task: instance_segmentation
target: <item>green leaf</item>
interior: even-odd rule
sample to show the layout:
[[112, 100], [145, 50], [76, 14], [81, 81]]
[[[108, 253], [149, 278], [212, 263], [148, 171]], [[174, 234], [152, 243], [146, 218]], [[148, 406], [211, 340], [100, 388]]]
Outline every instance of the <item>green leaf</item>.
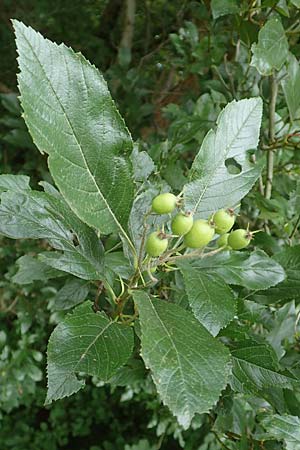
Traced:
[[95, 232], [77, 218], [60, 196], [55, 197], [44, 192], [33, 191], [15, 192], [8, 192], [1, 193], [0, 218], [0, 233], [15, 239], [25, 238], [42, 239], [47, 239], [52, 247], [61, 252], [45, 252], [40, 257], [43, 262], [56, 269], [65, 271], [84, 279], [98, 279], [103, 276], [104, 262], [102, 245]]
[[266, 343], [257, 343], [245, 340], [247, 341], [240, 341], [237, 349], [232, 350], [233, 361], [232, 378], [231, 384], [233, 389], [240, 392], [253, 392], [255, 393], [266, 388], [275, 386], [290, 389], [292, 389], [296, 383], [300, 382], [290, 374], [286, 375], [279, 372], [278, 365], [273, 349]]
[[26, 255], [19, 258], [16, 262], [18, 269], [17, 273], [12, 277], [12, 281], [17, 284], [24, 285], [32, 283], [34, 281], [46, 281], [49, 279], [58, 277], [66, 275], [65, 273], [48, 266], [34, 257], [29, 255]]
[[153, 161], [147, 152], [143, 151], [139, 152], [137, 147], [135, 146], [131, 155], [131, 161], [132, 161], [134, 177], [135, 181], [140, 182], [146, 181], [150, 174], [155, 170], [155, 166]]
[[285, 278], [285, 273], [282, 267], [273, 259], [269, 257], [261, 250], [257, 250], [249, 254], [246, 252], [223, 252], [210, 257], [196, 260], [192, 263], [193, 267], [203, 269], [207, 272], [212, 274], [216, 273], [223, 278], [226, 283], [236, 285], [240, 285], [252, 290], [266, 289], [279, 283]]
[[291, 3], [298, 8], [300, 8], [300, 0], [291, 0]]
[[1, 175], [0, 176], [0, 193], [3, 192], [7, 191], [22, 192], [27, 190], [31, 190], [30, 185], [29, 186], [30, 179], [28, 176], [20, 175], [3, 174]]
[[211, 3], [211, 7], [212, 11], [213, 19], [216, 19], [222, 16], [230, 14], [234, 14], [239, 12], [239, 7], [237, 1], [238, 0], [212, 0]]
[[288, 62], [288, 77], [282, 81], [282, 86], [286, 101], [289, 109], [290, 117], [292, 121], [299, 117], [300, 101], [300, 70], [299, 63], [294, 55], [293, 56], [290, 52]]
[[280, 283], [275, 287], [273, 287], [263, 294], [270, 298], [274, 304], [275, 302], [296, 299], [300, 298], [300, 245], [292, 247], [287, 247], [280, 252], [275, 254], [274, 258], [284, 269], [286, 273], [286, 278]]
[[55, 310], [59, 311], [62, 310], [66, 310], [72, 308], [82, 302], [87, 298], [89, 292], [88, 283], [85, 281], [76, 278], [67, 281], [63, 287], [58, 291], [54, 298], [55, 304]]
[[300, 418], [296, 416], [286, 415], [280, 415], [276, 414], [274, 415], [269, 415], [263, 418], [261, 422], [260, 422], [267, 431], [270, 436], [276, 439], [281, 440], [283, 439], [286, 443], [290, 443], [294, 445], [288, 448], [298, 450], [298, 443], [300, 446]]
[[188, 312], [176, 305], [161, 300], [150, 298], [145, 292], [135, 292], [134, 297], [139, 313], [142, 336], [141, 337], [142, 346], [141, 355], [146, 365], [151, 371], [154, 382], [164, 404], [166, 404], [177, 418], [179, 423], [187, 430], [194, 415], [207, 412], [214, 406], [227, 383], [230, 370], [230, 356], [228, 350], [219, 342]]
[[[216, 131], [210, 130], [206, 136], [191, 168], [190, 177], [192, 181], [185, 186], [184, 195], [186, 208], [192, 210], [197, 216], [206, 217], [220, 208], [234, 206], [247, 194], [260, 174], [261, 168], [259, 164], [255, 165], [249, 162], [247, 151], [257, 147], [262, 113], [262, 102], [260, 98], [254, 98], [238, 101], [234, 101], [228, 104], [221, 113], [218, 118]], [[237, 174], [230, 174], [226, 166], [230, 162], [235, 162], [241, 172]]]
[[225, 327], [233, 318], [236, 312], [236, 303], [232, 292], [228, 286], [219, 275], [207, 273], [202, 270], [193, 268], [191, 264], [185, 263], [181, 263], [178, 265], [183, 275], [185, 286], [191, 308], [195, 316], [213, 336], [217, 335], [221, 328]]
[[132, 141], [129, 133], [113, 102], [104, 79], [97, 69], [88, 62], [81, 54], [75, 53], [63, 44], [58, 45], [44, 38], [37, 32], [14, 19], [17, 48], [19, 55], [18, 61], [21, 72], [18, 76], [22, 107], [24, 111], [24, 118], [35, 143], [41, 152], [49, 155], [48, 161], [49, 169], [60, 191], [72, 209], [83, 221], [104, 233], [118, 231], [127, 236], [125, 231], [133, 199], [134, 186], [129, 156], [132, 149]]
[[73, 314], [68, 315], [54, 330], [49, 340], [47, 354], [48, 391], [46, 401], [46, 405], [58, 399], [69, 396], [82, 388], [85, 384], [84, 380], [76, 378], [79, 371], [90, 375], [99, 377], [106, 382], [130, 358], [133, 348], [133, 330], [128, 326], [122, 325], [112, 321], [103, 313], [93, 313], [91, 301], [85, 303], [75, 308]]
[[289, 48], [288, 43], [283, 26], [278, 18], [272, 18], [266, 22], [266, 23], [259, 32], [258, 37], [258, 44], [254, 43], [251, 48], [253, 55], [250, 65], [256, 67], [260, 74], [264, 76], [272, 75], [273, 69], [280, 70], [288, 56], [288, 50]]

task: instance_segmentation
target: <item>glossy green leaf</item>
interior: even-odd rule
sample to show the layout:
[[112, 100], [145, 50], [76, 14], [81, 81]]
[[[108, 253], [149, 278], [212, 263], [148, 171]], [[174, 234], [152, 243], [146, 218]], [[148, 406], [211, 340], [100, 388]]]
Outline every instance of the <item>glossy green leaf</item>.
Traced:
[[194, 268], [190, 263], [180, 263], [179, 267], [183, 275], [186, 290], [191, 308], [195, 316], [213, 336], [217, 335], [221, 328], [225, 327], [233, 318], [236, 312], [236, 303], [232, 291], [219, 275], [207, 273], [203, 270]]
[[83, 302], [87, 297], [89, 292], [88, 283], [84, 280], [73, 278], [75, 279], [68, 280], [65, 284], [57, 293], [54, 298], [55, 304], [55, 310], [66, 310], [72, 308], [77, 305]]
[[279, 387], [291, 389], [300, 382], [290, 374], [284, 374], [280, 373], [276, 359], [276, 356], [272, 348], [266, 343], [257, 343], [250, 341], [240, 341], [237, 349], [232, 350], [233, 361], [232, 378], [231, 384], [233, 389], [240, 392], [256, 392], [269, 387]]
[[[234, 206], [247, 194], [260, 174], [261, 168], [259, 164], [252, 164], [249, 160], [248, 150], [257, 149], [262, 112], [262, 102], [260, 98], [254, 98], [230, 102], [220, 114], [218, 118], [216, 131], [210, 130], [206, 136], [192, 166], [190, 173], [191, 182], [184, 187], [184, 196], [186, 208], [193, 211], [196, 216], [207, 217], [220, 208]], [[238, 174], [230, 174], [226, 164], [234, 161], [240, 169]]]
[[258, 44], [254, 43], [251, 48], [253, 54], [251, 62], [252, 66], [256, 67], [260, 74], [266, 76], [271, 75], [274, 69], [280, 70], [288, 56], [288, 51], [289, 47], [285, 32], [280, 20], [276, 17], [275, 17], [268, 20], [264, 26], [263, 26], [258, 35]]
[[55, 269], [38, 260], [39, 259], [29, 255], [25, 255], [21, 257], [16, 261], [18, 268], [17, 273], [12, 277], [12, 281], [17, 284], [24, 285], [29, 284], [35, 281], [46, 281], [49, 279], [58, 277], [66, 275], [65, 273]]
[[285, 97], [288, 107], [290, 115], [291, 120], [299, 119], [300, 115], [300, 67], [298, 61], [294, 55], [290, 54], [288, 61], [288, 77], [282, 81], [282, 86]]
[[56, 184], [73, 211], [85, 222], [104, 233], [119, 231], [126, 235], [125, 231], [133, 199], [134, 184], [132, 178], [129, 156], [132, 149], [132, 141], [129, 133], [113, 102], [104, 79], [97, 69], [88, 62], [81, 54], [75, 53], [63, 44], [58, 45], [44, 38], [37, 32], [18, 21], [14, 21], [20, 71], [18, 79], [24, 118], [35, 143], [41, 152], [49, 153], [48, 165]]
[[102, 245], [95, 232], [77, 218], [61, 197], [55, 197], [44, 192], [31, 191], [22, 192], [5, 192], [1, 194], [0, 217], [0, 233], [15, 239], [25, 238], [42, 239], [47, 239], [52, 247], [60, 252], [45, 252], [40, 257], [42, 261], [53, 268], [67, 272], [84, 279], [99, 279], [103, 274], [104, 262]]
[[268, 290], [264, 295], [271, 299], [273, 303], [286, 300], [297, 299], [300, 297], [300, 245], [292, 247], [287, 247], [280, 252], [275, 254], [274, 258], [284, 269], [286, 273], [286, 278], [282, 282]]
[[230, 356], [228, 350], [216, 339], [188, 312], [176, 305], [157, 299], [150, 298], [145, 292], [135, 292], [134, 297], [139, 313], [142, 336], [141, 335], [142, 347], [141, 354], [146, 366], [150, 370], [157, 389], [164, 404], [168, 406], [183, 427], [188, 429], [194, 414], [207, 412], [214, 406], [227, 383], [230, 370]]
[[239, 12], [239, 8], [237, 0], [212, 0], [211, 3], [211, 7], [213, 18], [216, 19], [222, 16], [230, 14], [234, 14]]
[[71, 395], [81, 389], [85, 384], [84, 380], [78, 378], [76, 374], [83, 372], [88, 375], [94, 375], [106, 382], [130, 358], [133, 348], [133, 330], [128, 326], [122, 325], [110, 320], [104, 313], [93, 313], [91, 301], [85, 303], [75, 308], [73, 314], [67, 315], [65, 319], [57, 325], [49, 340], [47, 354], [48, 391], [46, 400], [46, 404], [58, 399]]
[[286, 415], [281, 415], [276, 414], [272, 415], [269, 415], [263, 418], [261, 422], [260, 422], [266, 430], [270, 436], [276, 439], [281, 440], [283, 439], [287, 444], [293, 444], [288, 448], [291, 449], [298, 450], [300, 447], [300, 419], [298, 416]]
[[194, 260], [192, 264], [195, 268], [203, 269], [212, 274], [216, 273], [223, 278], [226, 283], [236, 285], [240, 285], [252, 290], [266, 289], [279, 283], [285, 278], [285, 273], [282, 267], [274, 259], [269, 257], [262, 250], [257, 250], [249, 254], [246, 252], [223, 252], [208, 258]]

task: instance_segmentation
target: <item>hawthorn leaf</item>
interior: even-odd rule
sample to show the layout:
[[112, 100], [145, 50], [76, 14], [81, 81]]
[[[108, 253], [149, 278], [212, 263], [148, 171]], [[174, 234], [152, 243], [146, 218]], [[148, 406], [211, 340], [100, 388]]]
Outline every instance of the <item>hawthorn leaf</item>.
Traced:
[[300, 68], [299, 63], [295, 56], [290, 53], [288, 60], [288, 77], [281, 81], [282, 86], [286, 101], [289, 111], [290, 117], [292, 121], [299, 118], [300, 102]]
[[128, 326], [111, 321], [103, 312], [92, 312], [92, 302], [88, 301], [76, 307], [71, 314], [67, 315], [63, 321], [59, 323], [52, 333], [48, 342], [47, 357], [48, 391], [45, 404], [48, 404], [55, 400], [63, 398], [77, 392], [85, 385], [85, 381], [76, 376], [80, 371], [88, 375], [100, 377], [103, 381], [108, 381], [117, 371], [120, 367], [124, 365], [132, 354], [133, 346], [133, 330]]
[[271, 437], [280, 440], [284, 440], [288, 444], [293, 444], [287, 448], [297, 450], [300, 448], [300, 419], [298, 416], [286, 415], [281, 415], [275, 414], [273, 415], [268, 415], [263, 418], [260, 423], [261, 423]]
[[131, 137], [111, 97], [105, 81], [99, 71], [80, 54], [62, 44], [58, 45], [46, 39], [38, 32], [18, 21], [14, 20], [20, 72], [18, 78], [21, 100], [25, 121], [35, 143], [40, 151], [49, 155], [48, 160], [49, 169], [57, 186], [71, 208], [84, 222], [107, 234], [118, 230], [129, 239], [125, 231], [133, 199], [134, 187], [130, 157], [133, 145]]
[[238, 348], [231, 351], [233, 359], [233, 364], [231, 385], [234, 390], [241, 392], [255, 392], [270, 387], [280, 387], [288, 389], [291, 389], [300, 382], [290, 374], [286, 374], [280, 373], [276, 356], [273, 349], [266, 343], [257, 343], [249, 340], [239, 341]]
[[228, 349], [210, 334], [194, 317], [191, 313], [174, 304], [157, 299], [150, 298], [145, 292], [134, 292], [134, 300], [138, 308], [141, 330], [141, 341], [142, 345], [141, 354], [146, 366], [150, 370], [158, 392], [164, 404], [168, 406], [184, 429], [188, 428], [194, 415], [208, 412], [216, 403], [227, 383], [231, 368], [230, 363], [230, 355]]
[[211, 274], [217, 273], [226, 283], [234, 285], [240, 285], [248, 289], [253, 290], [267, 289], [281, 282], [285, 277], [285, 273], [280, 264], [260, 250], [249, 253], [247, 252], [232, 252], [226, 251], [212, 256], [208, 258], [198, 259], [192, 262], [193, 267], [202, 269]]
[[[254, 164], [249, 161], [248, 151], [256, 149], [258, 143], [262, 112], [262, 101], [259, 97], [230, 102], [218, 116], [216, 131], [210, 130], [204, 139], [199, 152], [196, 157], [191, 168], [190, 175], [191, 182], [185, 185], [184, 190], [185, 205], [187, 209], [193, 211], [196, 217], [205, 218], [220, 208], [234, 206], [249, 192], [261, 172], [261, 163]], [[230, 173], [227, 166], [234, 163], [238, 168], [238, 174]]]
[[261, 75], [266, 76], [271, 75], [274, 69], [280, 70], [287, 58], [289, 47], [287, 38], [285, 34], [285, 31], [280, 20], [276, 17], [275, 17], [268, 20], [258, 33], [258, 43], [253, 43], [251, 49], [253, 56], [250, 65], [256, 68]]
[[65, 273], [48, 266], [34, 257], [29, 255], [25, 255], [20, 257], [16, 262], [18, 269], [17, 273], [12, 277], [12, 281], [17, 284], [24, 285], [29, 284], [35, 281], [46, 281], [49, 279], [60, 277], [65, 275]]
[[47, 239], [50, 245], [60, 252], [46, 252], [39, 256], [40, 260], [52, 268], [68, 272], [83, 279], [98, 279], [103, 275], [104, 265], [104, 252], [102, 244], [94, 231], [78, 219], [61, 197], [55, 197], [45, 192], [33, 191], [15, 192], [10, 191], [1, 193], [0, 216], [0, 233], [8, 237], [16, 239], [28, 238], [37, 239]]
[[236, 313], [236, 303], [233, 293], [229, 287], [218, 274], [211, 274], [195, 268], [190, 263], [180, 263], [178, 265], [183, 276], [189, 303], [192, 310], [195, 316], [205, 327], [212, 335], [216, 336], [221, 328], [225, 327], [233, 318]]

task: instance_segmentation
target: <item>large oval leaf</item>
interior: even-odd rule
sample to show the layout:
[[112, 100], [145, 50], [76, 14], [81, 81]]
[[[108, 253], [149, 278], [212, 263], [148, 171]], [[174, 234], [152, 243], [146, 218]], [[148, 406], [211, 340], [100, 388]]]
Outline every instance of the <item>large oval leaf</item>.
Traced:
[[145, 292], [136, 292], [133, 297], [138, 307], [141, 327], [142, 355], [147, 367], [151, 369], [152, 375], [158, 391], [163, 401], [170, 409], [184, 428], [188, 428], [195, 413], [204, 413], [214, 406], [227, 383], [230, 370], [230, 357], [228, 349], [211, 335], [194, 317], [191, 313], [174, 304], [151, 298]]
[[128, 326], [111, 321], [104, 313], [93, 313], [91, 301], [85, 303], [75, 308], [73, 314], [67, 316], [54, 330], [49, 340], [47, 354], [48, 389], [46, 403], [71, 395], [81, 389], [85, 384], [84, 380], [77, 378], [76, 374], [81, 371], [89, 375], [95, 375], [107, 382], [127, 360], [131, 355], [133, 347], [133, 330]]
[[19, 55], [18, 61], [21, 72], [18, 77], [22, 105], [26, 123], [35, 143], [41, 152], [49, 153], [48, 163], [50, 171], [62, 194], [76, 214], [84, 221], [104, 233], [115, 231], [125, 232], [133, 198], [133, 183], [129, 155], [132, 149], [132, 141], [129, 133], [113, 102], [104, 79], [97, 69], [93, 66], [80, 54], [75, 53], [64, 45], [58, 45], [44, 38], [38, 33], [18, 21], [14, 21], [17, 47]]

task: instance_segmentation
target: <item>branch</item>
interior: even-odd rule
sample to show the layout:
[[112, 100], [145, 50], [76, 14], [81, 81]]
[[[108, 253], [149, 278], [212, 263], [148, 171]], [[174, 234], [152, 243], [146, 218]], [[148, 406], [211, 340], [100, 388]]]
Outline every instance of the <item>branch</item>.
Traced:
[[136, 6], [136, 0], [126, 0], [125, 26], [123, 32], [119, 48], [119, 50], [124, 49], [129, 50], [127, 51], [131, 52], [133, 38], [134, 32], [135, 14]]
[[[272, 145], [275, 141], [275, 119], [276, 103], [278, 91], [278, 84], [274, 75], [270, 75], [270, 93], [269, 116], [269, 139]], [[265, 198], [270, 200], [271, 196], [273, 178], [274, 160], [274, 149], [269, 149], [267, 155], [267, 176], [265, 190]]]

